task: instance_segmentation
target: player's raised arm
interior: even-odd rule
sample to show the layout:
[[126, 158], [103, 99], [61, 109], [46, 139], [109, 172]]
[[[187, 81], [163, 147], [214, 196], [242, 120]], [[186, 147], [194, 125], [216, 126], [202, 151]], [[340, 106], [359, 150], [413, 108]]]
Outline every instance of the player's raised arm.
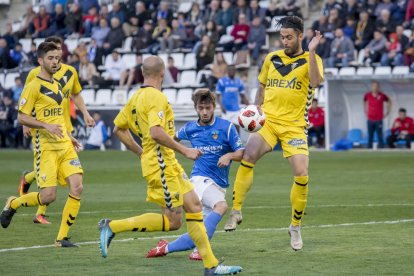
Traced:
[[128, 149], [129, 150], [135, 154], [140, 158], [143, 151], [143, 149], [139, 145], [134, 139], [129, 129], [122, 128], [115, 126], [113, 132], [119, 139]]
[[261, 83], [260, 82], [256, 95], [255, 100], [255, 104], [259, 106], [261, 106], [262, 105], [264, 101], [265, 85]]
[[185, 156], [187, 158], [193, 160], [195, 160], [202, 155], [202, 152], [198, 149], [196, 149], [188, 148], [183, 145], [182, 145], [170, 137], [161, 126], [154, 126], [150, 128], [150, 134], [152, 139], [153, 139], [159, 144], [166, 147], [173, 149], [173, 150], [178, 152]]
[[95, 122], [94, 120], [89, 113], [84, 102], [82, 95], [80, 93], [78, 94], [72, 94], [73, 100], [77, 108], [82, 112], [84, 119], [85, 122], [88, 127], [93, 127], [95, 126]]
[[319, 69], [318, 63], [317, 60], [316, 49], [319, 44], [320, 39], [322, 38], [322, 34], [318, 31], [316, 29], [315, 34], [315, 36], [314, 36], [309, 44], [309, 78], [311, 87], [314, 88], [318, 87], [323, 81], [323, 78]]

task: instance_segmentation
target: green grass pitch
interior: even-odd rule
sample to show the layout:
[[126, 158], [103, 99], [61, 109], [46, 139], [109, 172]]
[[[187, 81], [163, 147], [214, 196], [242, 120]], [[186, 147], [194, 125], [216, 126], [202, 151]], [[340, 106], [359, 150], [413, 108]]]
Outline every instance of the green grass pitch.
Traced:
[[[244, 269], [243, 275], [414, 275], [414, 152], [311, 152], [310, 171], [310, 193], [302, 230], [304, 249], [300, 252], [294, 252], [290, 247], [286, 228], [290, 222], [290, 208], [289, 195], [292, 179], [290, 168], [279, 152], [267, 155], [256, 165], [254, 183], [243, 209], [244, 221], [235, 232], [226, 233], [222, 231], [226, 218], [220, 223], [212, 244], [216, 257], [225, 257], [225, 264], [241, 265]], [[170, 240], [185, 231], [185, 225], [180, 231], [167, 233], [122, 233], [116, 236], [109, 250], [108, 259], [101, 258], [98, 247], [98, 237], [97, 222], [102, 218], [120, 219], [151, 211], [158, 211], [156, 204], [145, 202], [146, 184], [141, 175], [139, 160], [129, 152], [109, 151], [105, 152], [81, 152], [80, 157], [85, 172], [81, 211], [71, 231], [72, 240], [82, 245], [77, 250], [52, 247], [60, 222], [60, 214], [67, 196], [67, 188], [58, 188], [58, 200], [48, 208], [52, 225], [46, 226], [32, 224], [35, 208], [20, 208], [8, 229], [0, 229], [0, 275], [202, 275], [202, 263], [189, 261], [187, 252], [173, 254], [163, 258], [151, 259], [144, 258], [147, 251], [156, 244], [161, 236]], [[28, 151], [2, 151], [0, 153], [0, 197], [2, 205], [8, 196], [16, 194], [21, 171], [32, 167], [33, 153]], [[191, 168], [191, 162], [179, 158], [188, 173]], [[230, 174], [232, 184], [238, 164], [234, 164]], [[231, 188], [228, 192], [228, 200], [231, 196]]]

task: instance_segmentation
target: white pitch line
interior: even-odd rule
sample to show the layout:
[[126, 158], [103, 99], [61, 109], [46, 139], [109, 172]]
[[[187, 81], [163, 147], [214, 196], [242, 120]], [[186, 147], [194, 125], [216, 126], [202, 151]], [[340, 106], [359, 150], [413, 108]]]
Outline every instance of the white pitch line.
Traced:
[[[402, 206], [414, 206], [414, 204], [408, 203], [392, 203], [388, 204], [346, 204], [340, 205], [342, 204], [332, 205], [308, 205], [307, 208], [336, 208], [341, 207], [339, 208], [348, 207], [382, 207], [397, 206], [395, 207]], [[78, 213], [83, 214], [89, 214], [112, 213], [125, 213], [136, 212], [140, 211], [141, 212], [146, 211], [151, 212], [159, 210], [157, 209], [149, 209], [143, 210], [133, 209], [125, 210], [113, 210], [91, 211], [82, 211]], [[242, 207], [245, 209], [280, 209], [291, 208], [291, 205], [277, 205], [275, 206], [250, 206]], [[33, 213], [25, 213], [23, 214], [16, 214], [16, 216], [33, 216]], [[60, 215], [62, 212], [48, 212], [48, 214], [53, 215]]]
[[[414, 222], [414, 218], [412, 219], [404, 219], [389, 221], [373, 221], [352, 223], [330, 224], [314, 225], [304, 226], [303, 229], [328, 228], [340, 227], [355, 226], [366, 225], [389, 224], [394, 224], [407, 223]], [[155, 240], [172, 238], [176, 238], [181, 235], [164, 235], [166, 236], [146, 237], [130, 238], [114, 240], [111, 242], [127, 242], [135, 240]], [[284, 231], [288, 230], [288, 227], [283, 227], [279, 228], [256, 228], [238, 229], [237, 232], [268, 232]], [[23, 247], [18, 247], [12, 248], [0, 249], [0, 253], [7, 252], [16, 251], [20, 251], [32, 249], [37, 249], [55, 247], [55, 245], [35, 245], [37, 246]], [[75, 243], [78, 245], [82, 245], [99, 244], [99, 241], [86, 241], [88, 242], [83, 242]], [[220, 231], [216, 231], [216, 233], [227, 233], [221, 229]]]

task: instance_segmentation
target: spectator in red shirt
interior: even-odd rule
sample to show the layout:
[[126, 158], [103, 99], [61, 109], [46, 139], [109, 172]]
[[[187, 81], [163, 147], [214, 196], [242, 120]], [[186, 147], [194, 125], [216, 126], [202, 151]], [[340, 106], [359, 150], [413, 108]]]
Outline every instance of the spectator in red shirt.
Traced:
[[324, 146], [324, 136], [325, 132], [324, 123], [325, 120], [324, 111], [321, 107], [318, 107], [318, 101], [317, 99], [313, 99], [312, 104], [308, 112], [308, 116], [310, 124], [309, 128], [308, 129], [308, 145], [311, 146], [313, 145], [313, 137], [315, 137], [319, 148], [323, 148]]
[[171, 75], [171, 76], [175, 83], [179, 82], [178, 81], [178, 75], [179, 71], [177, 67], [175, 66], [173, 57], [168, 57], [168, 69]]
[[[378, 138], [378, 147], [381, 148], [384, 146], [383, 135], [383, 118], [389, 115], [391, 108], [391, 100], [385, 94], [380, 91], [380, 86], [378, 81], [373, 80], [371, 83], [371, 91], [367, 92], [364, 97], [364, 110], [368, 120], [367, 124], [368, 126], [368, 148], [372, 148], [374, 136], [374, 132], [377, 132]], [[387, 109], [384, 115], [384, 105], [385, 101], [387, 104]]]
[[411, 143], [411, 139], [414, 138], [414, 121], [411, 117], [407, 117], [407, 112], [405, 108], [400, 108], [399, 111], [399, 117], [395, 119], [391, 130], [391, 135], [388, 136], [387, 139], [388, 146], [391, 148], [395, 148], [395, 142], [399, 141], [400, 140], [405, 140], [406, 142], [406, 147], [410, 149]]
[[42, 4], [39, 9], [39, 12], [35, 17], [33, 21], [34, 28], [34, 32], [32, 36], [32, 37], [36, 38], [39, 37], [41, 38], [46, 36], [47, 35], [45, 32], [49, 26], [50, 16], [46, 11], [46, 7]]
[[238, 19], [238, 23], [234, 25], [234, 27], [231, 32], [231, 37], [232, 35], [234, 39], [233, 44], [234, 42], [234, 50], [236, 51], [243, 50], [247, 49], [247, 44], [250, 28], [250, 27], [247, 23], [246, 15], [244, 14], [240, 14]]

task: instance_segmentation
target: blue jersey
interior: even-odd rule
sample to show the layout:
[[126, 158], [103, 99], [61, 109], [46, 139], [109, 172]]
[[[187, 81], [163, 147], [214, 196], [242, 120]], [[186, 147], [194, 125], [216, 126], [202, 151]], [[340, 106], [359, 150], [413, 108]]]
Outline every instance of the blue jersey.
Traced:
[[219, 79], [217, 84], [216, 91], [217, 94], [221, 94], [223, 107], [228, 111], [236, 111], [240, 110], [240, 94], [245, 94], [245, 88], [243, 83], [240, 78], [235, 77], [232, 79], [228, 77], [224, 77]]
[[230, 166], [220, 168], [217, 164], [220, 157], [227, 153], [236, 151], [244, 148], [240, 138], [234, 125], [228, 121], [217, 117], [211, 125], [205, 126], [200, 126], [197, 122], [193, 121], [186, 124], [177, 132], [176, 136], [181, 140], [187, 140], [191, 142], [193, 148], [200, 149], [203, 154], [194, 163], [191, 176], [203, 176], [210, 177], [217, 184], [221, 187], [225, 188], [229, 187], [229, 182], [228, 178]]

